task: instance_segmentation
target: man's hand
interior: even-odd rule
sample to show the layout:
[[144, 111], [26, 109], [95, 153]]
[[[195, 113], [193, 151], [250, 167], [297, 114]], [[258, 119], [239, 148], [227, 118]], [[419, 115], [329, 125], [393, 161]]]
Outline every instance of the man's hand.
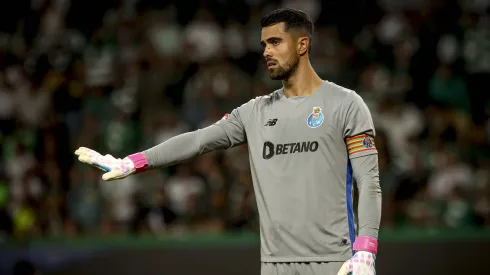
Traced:
[[367, 236], [358, 236], [353, 245], [353, 250], [357, 252], [348, 260], [343, 264], [338, 273], [338, 275], [376, 275], [375, 266], [375, 261], [378, 248], [378, 244], [377, 239]]
[[102, 155], [92, 149], [81, 147], [75, 151], [75, 153], [81, 162], [86, 163], [95, 167], [106, 173], [102, 175], [102, 179], [108, 181], [121, 179], [129, 176], [137, 171], [136, 166], [134, 160], [134, 155], [126, 157], [123, 159], [117, 159], [110, 155]]
[[365, 251], [358, 251], [347, 261], [343, 264], [339, 271], [337, 275], [376, 275], [375, 266], [375, 254]]

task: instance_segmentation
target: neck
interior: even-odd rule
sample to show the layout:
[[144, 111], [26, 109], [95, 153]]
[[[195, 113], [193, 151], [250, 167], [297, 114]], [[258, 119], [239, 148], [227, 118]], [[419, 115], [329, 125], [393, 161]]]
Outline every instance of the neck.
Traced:
[[287, 79], [281, 80], [284, 88], [284, 93], [287, 97], [304, 96], [308, 96], [312, 94], [322, 85], [323, 81], [314, 70], [309, 61], [304, 62], [299, 62], [298, 67], [291, 76]]

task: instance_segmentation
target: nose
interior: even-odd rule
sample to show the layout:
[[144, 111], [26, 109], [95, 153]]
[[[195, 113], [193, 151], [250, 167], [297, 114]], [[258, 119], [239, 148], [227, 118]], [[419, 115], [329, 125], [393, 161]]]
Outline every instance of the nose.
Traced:
[[271, 54], [269, 48], [269, 47], [265, 47], [264, 49], [263, 56], [267, 59], [273, 56]]

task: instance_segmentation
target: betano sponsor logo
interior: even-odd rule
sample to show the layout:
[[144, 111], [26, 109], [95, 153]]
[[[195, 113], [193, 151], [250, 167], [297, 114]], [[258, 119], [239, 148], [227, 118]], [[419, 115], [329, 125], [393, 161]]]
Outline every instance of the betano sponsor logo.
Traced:
[[268, 141], [263, 144], [263, 159], [269, 159], [276, 155], [296, 154], [299, 153], [313, 152], [317, 151], [319, 145], [317, 141], [297, 142], [281, 144], [274, 144]]

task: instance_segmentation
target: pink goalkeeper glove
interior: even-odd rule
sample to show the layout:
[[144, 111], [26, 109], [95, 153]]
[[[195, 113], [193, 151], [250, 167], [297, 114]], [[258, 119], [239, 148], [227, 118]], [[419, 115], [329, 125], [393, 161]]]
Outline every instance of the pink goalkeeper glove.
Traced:
[[101, 170], [106, 173], [102, 175], [102, 179], [108, 181], [122, 179], [134, 174], [143, 172], [148, 169], [148, 163], [145, 157], [142, 153], [138, 153], [128, 156], [123, 159], [117, 159], [110, 155], [103, 155], [91, 149], [83, 147], [81, 147], [75, 151], [75, 153], [81, 162], [91, 165]]
[[376, 275], [375, 262], [377, 250], [377, 240], [372, 237], [362, 237], [358, 237], [355, 242], [353, 248], [356, 252], [352, 257], [343, 264], [338, 273], [338, 275]]

